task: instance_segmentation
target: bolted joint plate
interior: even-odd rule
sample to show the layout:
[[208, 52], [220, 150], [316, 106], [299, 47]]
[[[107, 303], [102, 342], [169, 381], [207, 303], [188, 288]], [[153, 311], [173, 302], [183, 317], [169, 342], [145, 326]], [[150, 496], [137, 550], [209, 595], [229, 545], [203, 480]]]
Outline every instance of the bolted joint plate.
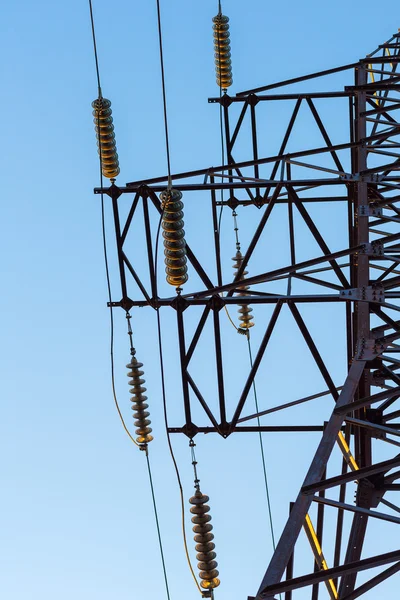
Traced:
[[383, 256], [384, 254], [384, 247], [382, 243], [378, 241], [376, 241], [369, 243], [365, 243], [359, 253], [364, 255], [376, 257], [377, 256]]
[[384, 210], [380, 207], [376, 207], [375, 208], [373, 204], [368, 204], [366, 205], [360, 205], [358, 208], [358, 215], [361, 216], [375, 216], [373, 217], [381, 216]]
[[387, 347], [387, 344], [381, 340], [361, 338], [357, 342], [355, 356], [354, 354], [354, 359], [357, 360], [369, 361], [374, 359], [383, 353]]
[[365, 286], [358, 288], [345, 289], [340, 292], [340, 296], [352, 300], [357, 301], [361, 301], [377, 303], [383, 303], [385, 300], [384, 288], [380, 285], [374, 285], [370, 286]]

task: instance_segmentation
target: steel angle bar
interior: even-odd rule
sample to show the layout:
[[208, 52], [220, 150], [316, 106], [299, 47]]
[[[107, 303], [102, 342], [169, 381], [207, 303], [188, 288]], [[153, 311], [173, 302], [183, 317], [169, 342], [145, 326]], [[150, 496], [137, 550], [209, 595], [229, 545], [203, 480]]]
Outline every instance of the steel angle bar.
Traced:
[[[241, 285], [250, 285], [267, 282], [277, 276], [287, 273], [293, 272], [305, 268], [334, 260], [341, 257], [354, 254], [365, 248], [365, 244], [360, 244], [360, 245], [347, 249], [312, 259], [292, 265], [287, 266], [255, 276], [243, 279], [240, 282]], [[188, 298], [192, 296], [198, 298], [212, 294], [212, 295], [227, 291], [232, 290], [231, 295], [233, 294], [238, 282], [233, 282], [205, 291], [202, 290], [188, 294], [182, 295], [183, 298]]]
[[253, 364], [239, 400], [238, 404], [229, 427], [230, 433], [236, 425], [239, 419], [248, 395], [253, 383], [256, 374], [264, 354], [274, 329], [277, 320], [282, 308], [282, 303], [278, 302], [273, 312], [269, 323], [267, 327], [263, 338], [254, 360]]
[[219, 312], [215, 309], [213, 312], [214, 334], [214, 338], [216, 362], [218, 389], [219, 407], [220, 413], [221, 429], [224, 434], [227, 426], [226, 415], [225, 397], [224, 376], [223, 365], [222, 350], [220, 326]]
[[358, 572], [381, 566], [393, 562], [399, 561], [400, 557], [400, 550], [356, 561], [314, 573], [294, 578], [288, 581], [267, 586], [258, 593], [256, 597], [249, 597], [249, 600], [255, 600], [262, 599], [266, 600], [274, 597], [274, 594], [278, 594], [287, 590], [292, 590], [311, 585], [317, 582], [321, 582], [338, 577], [348, 573]]
[[346, 414], [352, 412], [370, 404], [376, 403], [389, 398], [400, 395], [400, 387], [397, 387], [390, 390], [386, 390], [382, 392], [351, 402], [344, 404], [335, 407], [334, 412], [338, 414]]
[[378, 125], [385, 125], [397, 127], [396, 121], [389, 116], [391, 115], [385, 115], [387, 118], [387, 120], [381, 119], [379, 114], [377, 118], [366, 117], [366, 121], [371, 123], [375, 123]]
[[[121, 252], [121, 254], [123, 262], [132, 276], [146, 300], [146, 304], [150, 305], [152, 304], [152, 300], [149, 295], [137, 274], [124, 252]], [[125, 300], [124, 296], [122, 300]]]
[[384, 151], [386, 150], [378, 150], [377, 147], [372, 146], [368, 146], [367, 151], [370, 153], [378, 154], [384, 156], [390, 156], [395, 158], [399, 158], [400, 156], [400, 154], [399, 153]]
[[178, 307], [177, 314], [177, 323], [180, 359], [181, 373], [182, 387], [184, 406], [186, 426], [190, 427], [192, 426], [191, 415], [190, 397], [189, 390], [188, 379], [186, 375], [185, 358], [186, 353], [185, 344], [185, 340], [184, 323], [182, 311]]
[[382, 503], [389, 508], [390, 508], [396, 512], [400, 513], [400, 507], [397, 506], [384, 498], [381, 499], [381, 503]]
[[190, 374], [186, 370], [186, 377], [188, 382], [194, 393], [198, 399], [200, 404], [218, 433], [222, 434], [216, 419], [207, 403], [198, 388]]
[[[302, 100], [298, 99], [296, 103], [288, 125], [282, 143], [280, 147], [278, 156], [281, 157], [285, 150], [287, 143], [292, 131], [295, 122], [301, 105]], [[271, 173], [270, 179], [274, 179], [278, 170], [280, 162], [280, 158], [276, 161]], [[267, 193], [269, 193], [269, 188], [267, 188]]]
[[384, 481], [385, 485], [387, 483], [391, 483], [396, 480], [400, 479], [400, 471], [397, 471], [389, 475], [385, 476]]
[[[267, 589], [273, 587], [275, 592], [283, 575], [303, 524], [312, 502], [312, 498], [300, 492], [297, 498], [267, 570], [259, 588], [258, 595], [271, 596], [264, 593]], [[321, 480], [343, 422], [343, 418], [334, 412], [325, 427], [321, 440], [302, 486], [310, 485]], [[357, 389], [367, 361], [355, 361], [352, 365], [336, 404], [338, 407], [351, 402]], [[332, 575], [327, 578], [336, 576]]]
[[352, 63], [334, 68], [313, 73], [290, 79], [248, 90], [237, 93], [236, 96], [245, 96], [251, 94], [256, 94], [262, 91], [266, 91], [275, 88], [293, 84], [328, 75], [357, 67], [359, 63]]
[[346, 177], [344, 178], [349, 179], [352, 177], [351, 174], [335, 169], [331, 169], [327, 167], [323, 167], [316, 165], [299, 161], [292, 159], [284, 159], [285, 163], [302, 167], [313, 170], [316, 170], [328, 173], [331, 173], [336, 175]]
[[[400, 99], [397, 100], [397, 106], [396, 104], [389, 106], [383, 106], [385, 107], [375, 105], [375, 108], [369, 110], [364, 112], [365, 113], [361, 113], [361, 116], [368, 116], [376, 114], [383, 114], [400, 109]], [[367, 100], [369, 104], [373, 105], [373, 100]]]
[[[259, 189], [266, 187], [274, 187], [288, 183], [294, 186], [301, 186], [303, 190], [316, 188], [321, 186], [344, 185], [348, 183], [352, 179], [336, 178], [321, 178], [284, 180], [278, 179], [263, 179], [251, 183], [251, 187]], [[173, 186], [183, 192], [219, 190], [247, 190], [250, 186], [249, 182], [220, 182], [213, 183], [203, 182], [193, 183], [177, 183]], [[120, 187], [121, 194], [131, 194], [141, 189], [141, 185], [132, 185], [132, 187]], [[155, 193], [165, 192], [166, 184], [154, 184], [150, 183], [148, 189]], [[241, 166], [234, 164], [224, 166], [224, 171], [228, 171], [228, 166], [239, 174]], [[400, 189], [400, 187], [386, 182], [386, 179], [382, 179], [378, 185], [383, 186]], [[94, 194], [105, 193], [110, 188], [94, 188]], [[258, 164], [265, 164], [273, 162], [278, 159], [268, 160], [259, 159]], [[250, 161], [251, 163], [244, 166], [249, 167], [254, 166], [254, 161]], [[391, 176], [388, 181], [394, 181], [395, 177]], [[354, 181], [358, 181], [357, 176], [354, 176]], [[279, 157], [279, 161], [283, 160], [283, 157]]]
[[[327, 570], [328, 566], [322, 550], [320, 538], [315, 531], [309, 515], [307, 513], [304, 525], [304, 530], [314, 555], [315, 563], [315, 567], [314, 572], [318, 572], [320, 570]], [[331, 600], [336, 600], [338, 597], [336, 587], [332, 579], [329, 579], [324, 582]], [[313, 596], [317, 595], [317, 583], [313, 591]], [[321, 504], [319, 508], [323, 508], [323, 504]]]
[[[215, 190], [212, 190], [210, 196], [211, 194], [211, 206], [213, 223], [214, 237], [215, 258], [217, 273], [217, 281], [218, 285], [222, 285], [222, 268], [221, 264], [220, 241], [220, 235], [218, 219], [217, 212], [217, 206], [216, 195]], [[213, 184], [214, 178], [212, 175], [210, 179]]]
[[[344, 511], [340, 509], [337, 512], [336, 529], [334, 549], [334, 553], [333, 566], [335, 567], [339, 566], [341, 557], [342, 541], [343, 537], [344, 515]], [[339, 501], [345, 502], [346, 492], [346, 484], [341, 484], [339, 490]], [[343, 456], [341, 474], [343, 475], [347, 473], [348, 465], [348, 461], [347, 457]], [[348, 425], [346, 425], [344, 434], [343, 438], [346, 444], [346, 446], [350, 438], [350, 429]], [[334, 580], [336, 587], [338, 582], [336, 577]]]
[[[228, 437], [232, 433], [258, 433], [262, 432], [271, 433], [303, 433], [324, 432], [324, 425], [279, 425], [241, 426], [236, 426], [231, 431], [226, 432], [221, 423], [218, 428], [207, 426], [196, 426], [196, 430], [195, 433], [205, 433], [203, 434], [217, 433], [222, 434], [224, 437]], [[176, 434], [179, 433], [187, 433], [187, 429], [184, 425], [183, 427], [168, 427], [168, 432]]]
[[320, 490], [324, 490], [368, 477], [377, 473], [386, 472], [400, 464], [400, 455], [395, 458], [358, 469], [358, 470], [347, 473], [326, 479], [314, 484], [302, 487], [302, 492], [305, 494], [314, 494]]
[[[302, 204], [301, 200], [292, 188], [288, 188], [289, 197], [291, 196], [296, 207], [310, 231], [323, 252], [327, 255], [332, 254], [321, 234], [305, 208]], [[330, 264], [339, 280], [345, 288], [349, 287], [349, 283], [335, 260], [333, 260]]]
[[396, 429], [389, 427], [355, 418], [347, 417], [346, 422], [352, 425], [368, 429], [372, 431], [381, 432], [387, 434], [389, 434], [400, 437], [400, 431], [396, 431]]
[[291, 276], [293, 277], [300, 280], [320, 286], [325, 287], [339, 291], [341, 291], [344, 289], [343, 286], [341, 286], [316, 278], [304, 275], [297, 273], [295, 273]]
[[397, 517], [376, 511], [373, 511], [369, 509], [363, 508], [359, 506], [347, 504], [319, 496], [313, 496], [313, 501], [317, 503], [322, 503], [329, 506], [336, 508], [340, 508], [348, 511], [369, 517], [372, 517], [377, 519], [395, 523], [400, 525], [400, 517]]
[[197, 327], [185, 357], [184, 365], [187, 366], [191, 359], [200, 337], [203, 330], [211, 309], [209, 303], [205, 307]]
[[[329, 153], [336, 151], [354, 148], [366, 143], [370, 140], [383, 138], [392, 132], [397, 130], [392, 128], [389, 132], [381, 132], [373, 136], [369, 136], [361, 141], [349, 142], [334, 145], [330, 147], [324, 146], [316, 148], [284, 154], [280, 154], [255, 160], [242, 161], [238, 163], [227, 164], [190, 171], [177, 174], [172, 174], [171, 178], [173, 182], [178, 179], [190, 178], [202, 175], [208, 175], [217, 173], [219, 171], [228, 171], [237, 168], [254, 167], [255, 164], [259, 165], [263, 164], [274, 163], [284, 158], [293, 159], [306, 156]], [[127, 183], [125, 187], [118, 187], [119, 193], [131, 193], [137, 189], [141, 189], [145, 186], [152, 190], [163, 191], [165, 186], [157, 186], [158, 183], [164, 183], [168, 181], [168, 175], [160, 177]], [[109, 195], [109, 188], [95, 188], [95, 193], [101, 193], [101, 191]], [[177, 184], [178, 189], [185, 189], [182, 184]], [[208, 189], [205, 184], [204, 189]]]
[[377, 585], [381, 583], [391, 576], [396, 574], [400, 569], [400, 562], [399, 562], [385, 570], [353, 591], [346, 595], [341, 597], [341, 600], [354, 600], [367, 592]]
[[241, 125], [242, 125], [247, 109], [249, 105], [247, 99], [245, 99], [244, 102], [240, 115], [233, 133], [231, 139], [231, 149], [232, 149], [236, 141], [238, 133], [239, 133]]
[[[310, 97], [308, 97], [307, 102], [323, 137], [326, 144], [327, 144], [328, 148], [332, 148], [333, 145], [328, 134], [320, 116], [315, 106]], [[344, 172], [343, 167], [335, 151], [330, 152], [334, 161], [339, 172]]]
[[149, 218], [148, 201], [147, 197], [143, 197], [143, 211], [145, 228], [148, 262], [150, 279], [150, 283], [152, 291], [152, 298], [154, 299], [158, 297], [157, 288], [157, 284], [155, 272], [155, 267], [153, 253], [153, 246], [152, 241], [150, 220]]
[[[312, 395], [290, 402], [268, 409], [259, 412], [245, 417], [238, 418], [238, 423], [240, 423], [256, 418], [294, 406], [319, 398], [324, 396], [331, 395], [331, 390], [327, 390], [322, 392]], [[342, 386], [336, 388], [337, 392], [341, 390]]]
[[[354, 96], [354, 92], [348, 91], [329, 91], [325, 92], [309, 92], [274, 94], [251, 94], [248, 96], [229, 96], [228, 102], [231, 104], [248, 102], [249, 99], [254, 99], [259, 102], [295, 100], [299, 99], [303, 100], [312, 99], [351, 98]], [[208, 98], [208, 103], [219, 104], [226, 103], [227, 99], [217, 97], [212, 97]]]
[[275, 190], [273, 195], [269, 203], [266, 208], [262, 217], [243, 257], [241, 264], [237, 271], [233, 281], [233, 285], [240, 281], [250, 258], [263, 231], [267, 222], [268, 222], [278, 194], [279, 194], [281, 188], [279, 185]]
[[128, 298], [126, 279], [124, 265], [124, 255], [122, 247], [123, 243], [121, 235], [121, 230], [119, 213], [118, 202], [118, 195], [112, 185], [112, 206], [116, 241], [118, 262], [122, 296], [124, 300]]
[[392, 380], [392, 381], [398, 385], [400, 385], [400, 379], [399, 375], [395, 373], [394, 368], [389, 368], [383, 364], [380, 368], [380, 372], [381, 370], [385, 375], [386, 373], [387, 378]]
[[137, 191], [134, 198], [123, 229], [121, 236], [121, 244], [123, 245], [125, 241], [128, 232], [134, 215], [140, 198], [140, 193], [138, 192]]
[[322, 376], [334, 399], [337, 400], [339, 395], [336, 389], [336, 387], [317, 348], [315, 343], [307, 328], [303, 319], [302, 318], [298, 309], [294, 303], [290, 301], [288, 305], [304, 339], [319, 369]]

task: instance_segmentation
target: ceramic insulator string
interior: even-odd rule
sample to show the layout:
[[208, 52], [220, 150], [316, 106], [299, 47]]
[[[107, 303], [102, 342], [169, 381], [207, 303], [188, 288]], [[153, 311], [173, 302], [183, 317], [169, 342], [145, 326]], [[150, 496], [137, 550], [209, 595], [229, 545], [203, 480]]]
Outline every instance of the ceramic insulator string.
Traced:
[[201, 580], [201, 587], [206, 590], [212, 590], [220, 585], [220, 581], [218, 578], [219, 573], [216, 568], [218, 564], [215, 559], [217, 554], [214, 551], [215, 545], [213, 542], [214, 536], [211, 532], [213, 528], [210, 522], [212, 517], [208, 514], [211, 508], [206, 504], [209, 500], [209, 496], [203, 494], [199, 488], [197, 488], [194, 496], [188, 500], [192, 506], [190, 511], [193, 516], [192, 518], [194, 537], [195, 542], [197, 543], [195, 547], [197, 552], [196, 557], [198, 561], [198, 567], [200, 571], [199, 576]]
[[135, 420], [134, 424], [136, 428], [135, 433], [139, 436], [135, 439], [139, 445], [147, 445], [154, 438], [150, 435], [152, 430], [149, 426], [151, 422], [148, 418], [150, 413], [146, 410], [149, 406], [146, 402], [147, 398], [144, 394], [146, 388], [142, 387], [145, 382], [145, 380], [141, 378], [144, 372], [141, 368], [143, 364], [138, 362], [133, 351], [131, 362], [126, 366], [129, 370], [127, 375], [131, 378], [128, 385], [132, 386], [130, 390], [131, 395], [132, 409], [134, 412], [133, 416]]
[[227, 88], [232, 85], [231, 53], [230, 48], [229, 18], [220, 12], [213, 19], [214, 44], [216, 76], [217, 85], [226, 93]]
[[[240, 304], [238, 311], [239, 313], [240, 329], [246, 331], [250, 328], [254, 326], [253, 318], [252, 314], [253, 309], [247, 304]], [[235, 277], [242, 264], [244, 258], [240, 250], [237, 250], [236, 254], [232, 259], [234, 262], [233, 268], [235, 269]], [[237, 289], [244, 291], [239, 294], [243, 296], [246, 295], [245, 291], [249, 289], [249, 286], [237, 284]], [[242, 279], [249, 273], [245, 269], [242, 274], [241, 279]]]
[[111, 101], [100, 96], [96, 100], [92, 102], [94, 121], [97, 140], [98, 150], [101, 162], [101, 167], [103, 176], [111, 179], [116, 177], [120, 173], [118, 156], [116, 146], [111, 106]]
[[185, 236], [183, 216], [184, 216], [183, 210], [182, 193], [175, 189], [169, 188], [160, 194], [163, 212], [162, 217], [162, 223], [164, 243], [164, 248], [166, 279], [169, 284], [175, 287], [180, 287], [188, 280]]

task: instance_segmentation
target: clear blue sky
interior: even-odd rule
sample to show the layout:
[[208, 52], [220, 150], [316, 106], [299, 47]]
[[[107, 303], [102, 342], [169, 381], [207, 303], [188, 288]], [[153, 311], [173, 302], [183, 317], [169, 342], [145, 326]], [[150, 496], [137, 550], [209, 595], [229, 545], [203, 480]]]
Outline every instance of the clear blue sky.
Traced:
[[[98, 184], [98, 161], [90, 105], [97, 93], [88, 6], [86, 0], [21, 2], [3, 2], [0, 38], [2, 61], [3, 214], [1, 221], [2, 291], [1, 397], [0, 446], [2, 458], [0, 593], [9, 600], [127, 600], [144, 596], [165, 598], [164, 588], [144, 456], [135, 449], [121, 428], [111, 395], [109, 360], [109, 320], [102, 248], [99, 198], [91, 193]], [[223, 7], [231, 22], [234, 92], [357, 60], [389, 38], [400, 25], [400, 11], [380, 11], [372, 0], [323, 3], [312, 0], [280, 2], [224, 0]], [[103, 92], [112, 102], [121, 171], [120, 183], [166, 174], [155, 0], [105, 2], [93, 0]], [[244, 598], [256, 592], [272, 551], [257, 438], [241, 434], [225, 441], [212, 435], [196, 439], [202, 489], [210, 498], [222, 584], [215, 594], [218, 599]], [[207, 103], [207, 97], [218, 95], [214, 74], [211, 19], [217, 11], [217, 1], [161, 0], [172, 163], [175, 173], [220, 163], [218, 107]], [[172, 599], [199, 597], [186, 566], [181, 539], [178, 490], [166, 444], [162, 414], [154, 313], [148, 308], [132, 312], [138, 358], [144, 362], [154, 433], [151, 454]], [[268, 369], [259, 375], [260, 403], [263, 408], [325, 389], [324, 385], [287, 313], [278, 327], [275, 351], [268, 354]], [[276, 536], [281, 530], [318, 440], [318, 434], [264, 436]], [[344, 376], [342, 312], [336, 307], [313, 310], [310, 305], [301, 312], [318, 341], [337, 386]], [[163, 328], [169, 341], [167, 386], [172, 426], [183, 424], [174, 320], [166, 314]], [[131, 420], [125, 364], [130, 360], [123, 312], [116, 314], [116, 371], [118, 395], [128, 424]], [[238, 387], [233, 376], [244, 377], [247, 362], [244, 344], [225, 322], [226, 366], [232, 398]], [[270, 419], [268, 423], [320, 423], [330, 415], [330, 399]], [[200, 197], [186, 204], [186, 228], [205, 261], [209, 256], [200, 231], [206, 220]], [[173, 437], [187, 498], [192, 494], [192, 474], [186, 437]], [[279, 211], [263, 248], [270, 269], [275, 263], [279, 227], [285, 228], [285, 215]], [[265, 148], [273, 148], [288, 115], [265, 120]], [[332, 211], [325, 232], [334, 247], [342, 247], [341, 212]], [[223, 239], [227, 249], [225, 273], [235, 248], [229, 215], [225, 215]], [[294, 367], [289, 380], [281, 359], [285, 352], [293, 362], [302, 355], [302, 368]], [[333, 138], [341, 133], [339, 114], [325, 112]], [[204, 344], [194, 368], [198, 376], [207, 371], [207, 348]], [[271, 311], [254, 310], [260, 331], [254, 333], [255, 345]], [[311, 553], [297, 563], [304, 573], [312, 570]], [[119, 298], [115, 259], [111, 256], [114, 297]], [[244, 214], [242, 229], [244, 245], [253, 227]], [[310, 144], [306, 116], [297, 138]], [[375, 552], [386, 531], [381, 524], [375, 548], [366, 548], [366, 556]], [[306, 241], [298, 256], [317, 254], [311, 243]], [[351, 82], [341, 75], [334, 80], [338, 89]], [[392, 598], [394, 581], [382, 588]], [[299, 600], [309, 597], [309, 591], [298, 593]], [[194, 547], [188, 522], [188, 543]], [[112, 230], [108, 238], [112, 255]], [[322, 212], [313, 216], [323, 222]]]

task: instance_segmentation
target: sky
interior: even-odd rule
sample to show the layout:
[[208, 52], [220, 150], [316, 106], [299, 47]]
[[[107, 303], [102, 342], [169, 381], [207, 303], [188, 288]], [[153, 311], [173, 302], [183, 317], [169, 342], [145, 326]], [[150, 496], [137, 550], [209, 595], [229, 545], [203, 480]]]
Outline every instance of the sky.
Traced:
[[[1, 244], [3, 291], [0, 301], [2, 319], [0, 448], [2, 460], [0, 591], [8, 600], [92, 600], [166, 597], [145, 460], [124, 433], [113, 403], [110, 374], [110, 331], [101, 229], [100, 199], [92, 191], [99, 184], [98, 161], [91, 109], [97, 90], [88, 5], [86, 1], [54, 2], [47, 0], [11, 2], [3, 2], [0, 36], [2, 63], [3, 166]], [[224, 0], [222, 11], [230, 17], [234, 84], [231, 93], [355, 61], [391, 37], [400, 25], [400, 15], [392, 10], [379, 12], [372, 0], [326, 3], [314, 1], [273, 3], [257, 0], [248, 3]], [[120, 183], [166, 174], [166, 163], [155, 1], [93, 0], [103, 95], [111, 99], [121, 171]], [[236, 434], [225, 440], [214, 435], [196, 437], [199, 475], [203, 492], [210, 496], [221, 582], [215, 598], [243, 598], [256, 593], [272, 552], [258, 439], [255, 434]], [[211, 20], [218, 10], [216, 2], [161, 1], [172, 172], [179, 172], [220, 164], [219, 107], [207, 100], [219, 94], [214, 75]], [[150, 451], [171, 599], [199, 597], [185, 562], [180, 525], [179, 492], [167, 446], [162, 410], [155, 314], [150, 308], [132, 310], [132, 323], [138, 359], [144, 363], [154, 437]], [[276, 346], [267, 351], [266, 368], [257, 380], [261, 407], [269, 407], [326, 389], [287, 310], [275, 333]], [[263, 435], [276, 538], [282, 529], [319, 439], [317, 434], [270, 434]], [[337, 386], [342, 384], [346, 372], [342, 305], [302, 306], [302, 314], [316, 339]], [[166, 309], [162, 314], [166, 351], [167, 393], [170, 424], [179, 427], [183, 422], [175, 318]], [[283, 264], [287, 245], [286, 213], [279, 207], [252, 266], [253, 273]], [[200, 194], [185, 203], [185, 230], [202, 260], [211, 262], [209, 210]], [[224, 321], [224, 363], [230, 405], [248, 367], [245, 343]], [[129, 352], [124, 311], [115, 311], [115, 362], [117, 394], [128, 426], [132, 423], [126, 374]], [[328, 399], [270, 417], [267, 424], [320, 423], [330, 415], [331, 404]], [[265, 154], [274, 152], [290, 113], [278, 106], [275, 111], [260, 117], [261, 147]], [[334, 249], [344, 247], [343, 211], [312, 208], [311, 212]], [[215, 383], [209, 355], [212, 333], [207, 329], [192, 369], [213, 404]], [[172, 439], [184, 486], [186, 503], [194, 488], [187, 437], [176, 435]], [[224, 275], [228, 278], [235, 249], [230, 214], [223, 214]], [[105, 206], [113, 299], [120, 299], [110, 210]], [[345, 133], [345, 108], [321, 108], [334, 140]], [[318, 138], [306, 113], [296, 132], [297, 147], [311, 146]], [[259, 214], [253, 206], [253, 212], [238, 215], [243, 247], [247, 244]], [[316, 248], [298, 220], [299, 259], [316, 255]], [[140, 265], [145, 255], [139, 224], [128, 246]], [[272, 311], [255, 309], [254, 348]], [[352, 81], [341, 74], [319, 85], [341, 89]], [[366, 556], [376, 551], [386, 537], [386, 524], [377, 528], [376, 547], [366, 547]], [[312, 556], [299, 554], [298, 573], [312, 571]], [[238, 158], [248, 155], [249, 141], [238, 140]], [[199, 315], [194, 309], [187, 319], [189, 333]], [[394, 579], [381, 588], [388, 597], [394, 593]], [[194, 544], [187, 517], [187, 535], [194, 563]], [[296, 599], [309, 598], [309, 590], [297, 593]]]

